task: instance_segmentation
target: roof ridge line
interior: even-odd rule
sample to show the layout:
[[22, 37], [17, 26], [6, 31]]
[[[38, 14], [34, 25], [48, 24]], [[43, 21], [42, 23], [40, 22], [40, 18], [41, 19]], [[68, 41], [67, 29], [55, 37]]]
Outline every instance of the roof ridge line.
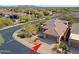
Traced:
[[57, 33], [56, 28], [54, 28], [55, 32], [59, 35], [57, 36], [61, 36]]

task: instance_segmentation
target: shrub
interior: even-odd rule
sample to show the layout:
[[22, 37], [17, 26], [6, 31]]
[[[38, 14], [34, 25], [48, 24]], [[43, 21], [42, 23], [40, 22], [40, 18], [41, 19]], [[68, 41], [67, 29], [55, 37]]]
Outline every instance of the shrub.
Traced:
[[21, 22], [26, 22], [31, 20], [31, 16], [21, 16], [20, 19]]
[[29, 37], [33, 36], [28, 32], [22, 31], [21, 31], [18, 36], [22, 38]]
[[25, 38], [28, 34], [27, 32], [21, 31], [19, 34], [19, 35], [21, 38]]
[[26, 32], [29, 32], [31, 34], [37, 34], [37, 27], [33, 24], [29, 23], [24, 26]]
[[0, 26], [2, 28], [6, 26], [13, 25], [13, 23], [12, 19], [6, 18], [0, 18], [0, 24], [3, 26]]
[[65, 41], [61, 41], [60, 43], [60, 47], [64, 49], [62, 50], [68, 51], [69, 50], [69, 46], [68, 45]]
[[52, 46], [52, 50], [55, 51], [59, 48], [59, 44], [53, 44]]

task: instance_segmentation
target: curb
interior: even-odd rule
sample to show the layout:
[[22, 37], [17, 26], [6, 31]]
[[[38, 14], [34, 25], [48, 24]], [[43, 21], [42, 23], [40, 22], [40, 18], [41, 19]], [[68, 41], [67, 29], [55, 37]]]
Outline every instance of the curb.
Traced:
[[11, 28], [17, 26], [25, 24], [26, 23], [23, 23], [15, 25], [5, 27], [1, 29], [0, 30], [0, 31]]
[[[30, 45], [23, 42], [21, 38], [17, 37], [17, 34], [15, 34], [21, 30], [22, 29], [18, 30], [15, 32], [14, 32], [12, 37], [14, 37], [12, 38], [25, 46], [29, 47], [27, 48], [32, 48], [33, 45], [32, 44]], [[28, 43], [28, 42], [27, 41], [27, 43]]]
[[[12, 36], [15, 41], [16, 41], [29, 48], [30, 48], [31, 50], [34, 45], [27, 42], [24, 42], [21, 38], [17, 37], [16, 33], [21, 30], [22, 29], [18, 30], [12, 34], [14, 35]], [[41, 54], [38, 50], [37, 52]], [[42, 52], [42, 54], [43, 54], [43, 53]]]

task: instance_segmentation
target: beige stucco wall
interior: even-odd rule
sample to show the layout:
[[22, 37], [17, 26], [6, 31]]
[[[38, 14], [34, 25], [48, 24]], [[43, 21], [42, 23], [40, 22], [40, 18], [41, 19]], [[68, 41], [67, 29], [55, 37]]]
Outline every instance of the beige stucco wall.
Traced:
[[75, 34], [71, 33], [70, 38], [70, 39], [79, 41], [79, 35], [77, 34]]
[[77, 34], [75, 34], [71, 33], [69, 43], [69, 45], [75, 47], [79, 48], [79, 35]]

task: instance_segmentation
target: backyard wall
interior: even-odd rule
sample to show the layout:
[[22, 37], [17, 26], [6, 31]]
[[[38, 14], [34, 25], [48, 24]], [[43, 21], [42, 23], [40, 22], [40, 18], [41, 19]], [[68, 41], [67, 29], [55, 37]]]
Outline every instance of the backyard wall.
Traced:
[[69, 41], [70, 46], [74, 47], [79, 48], [79, 35], [75, 34], [73, 34], [71, 33]]

